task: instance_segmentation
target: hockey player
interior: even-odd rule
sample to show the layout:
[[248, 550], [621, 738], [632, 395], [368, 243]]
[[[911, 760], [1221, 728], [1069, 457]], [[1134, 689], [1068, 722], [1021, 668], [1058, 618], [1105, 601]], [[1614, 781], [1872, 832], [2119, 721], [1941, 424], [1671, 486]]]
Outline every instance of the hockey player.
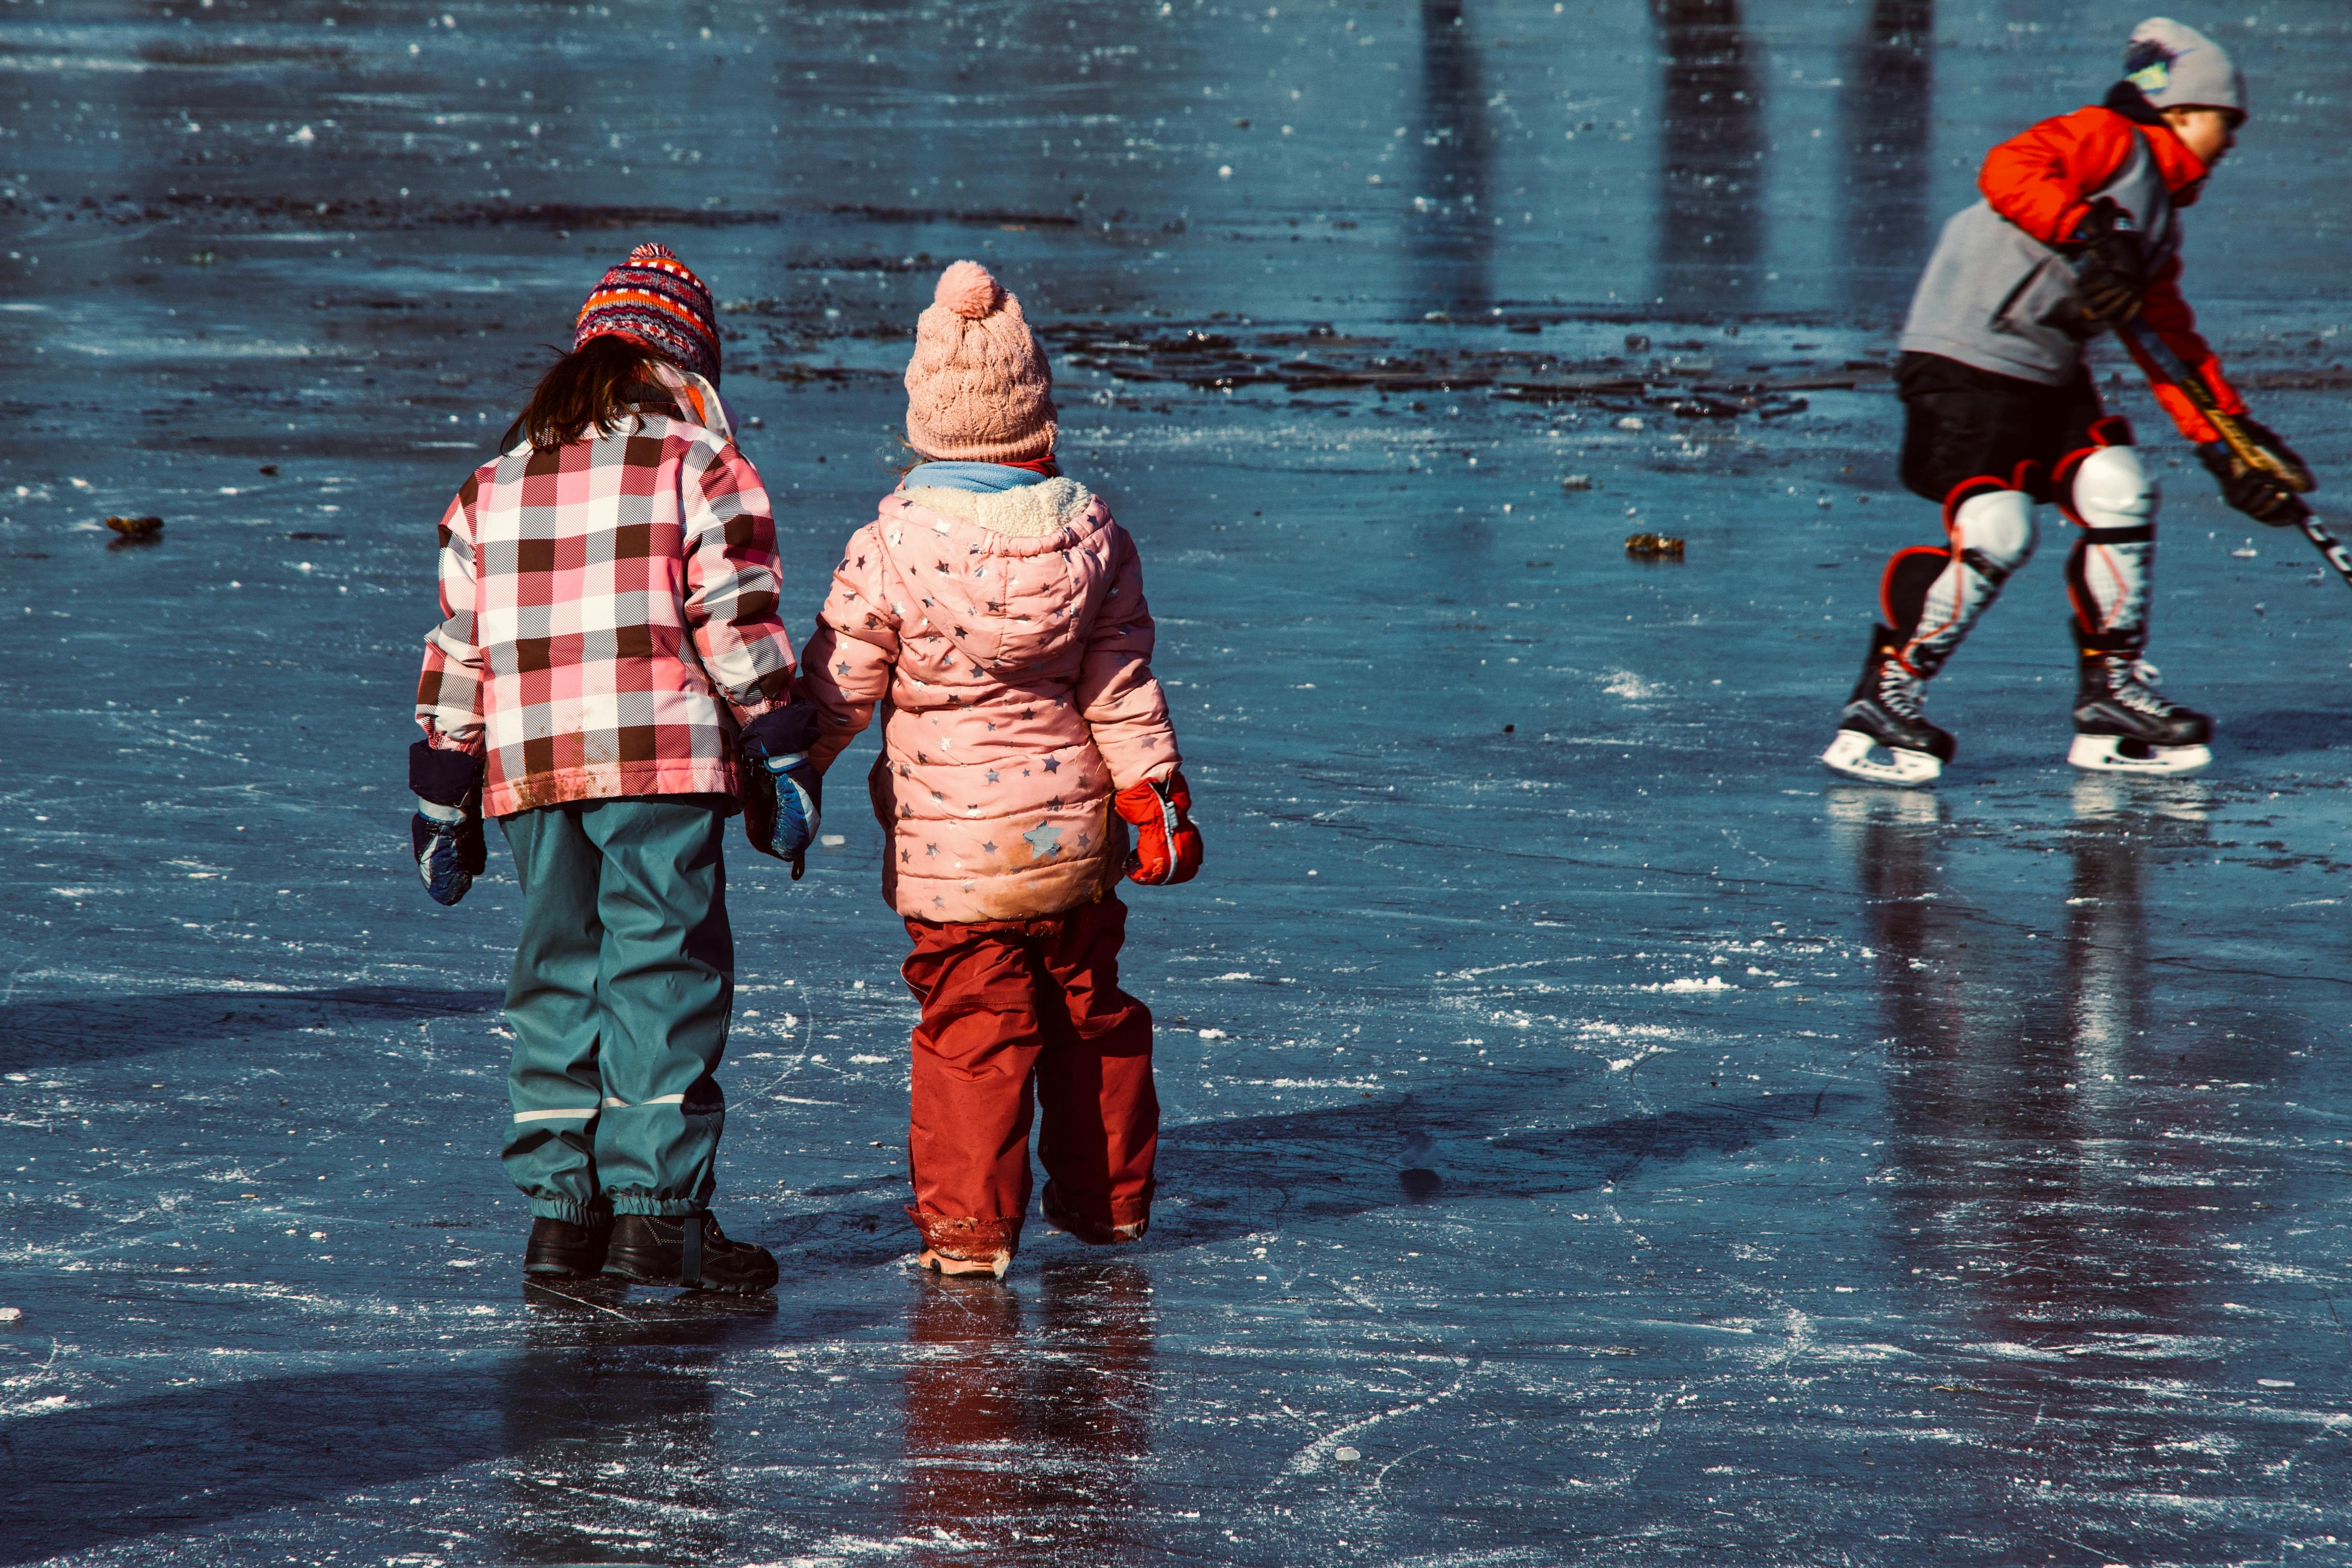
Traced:
[[[1922, 692], [2036, 544], [2035, 504], [2053, 500], [2078, 531], [2065, 568], [2080, 670], [2070, 763], [2085, 769], [2184, 774], [2209, 763], [2210, 719], [2159, 694], [2145, 652], [2158, 494], [2124, 419], [2105, 414], [2082, 355], [2085, 342], [2135, 317], [2206, 380], [2222, 411], [2237, 416], [2254, 443], [2308, 485], [2302, 461], [2266, 427], [2246, 417], [2179, 290], [2179, 209], [2193, 204], [2246, 116], [2243, 77], [2216, 43], [2161, 16], [2141, 23], [2127, 42], [2124, 77], [2099, 105], [2042, 121], [1990, 152], [1979, 176], [1984, 199], [1948, 220], [1913, 298], [1895, 376], [1907, 417], [1900, 470], [1906, 488], [1941, 505], [1948, 545], [1901, 550], [1889, 561], [1866, 663], [1823, 763], [1844, 774], [1905, 785], [1933, 781], [1954, 752], [1954, 737], [1925, 718]], [[2155, 395], [2218, 479], [2228, 504], [2264, 523], [2290, 524], [2301, 509], [2288, 482], [2235, 460], [2213, 426], [2175, 385], [2155, 378]]]

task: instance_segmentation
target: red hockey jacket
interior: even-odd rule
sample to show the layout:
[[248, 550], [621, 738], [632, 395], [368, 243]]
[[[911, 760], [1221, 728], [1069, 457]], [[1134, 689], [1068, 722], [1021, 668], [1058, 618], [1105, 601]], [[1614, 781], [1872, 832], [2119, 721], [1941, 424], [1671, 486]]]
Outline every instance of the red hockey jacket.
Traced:
[[[2074, 235], [2088, 211], [2089, 197], [2111, 182], [2132, 157], [2134, 140], [2144, 142], [2177, 208], [2195, 205], [2210, 171], [2166, 124], [2139, 124], [2112, 108], [2090, 107], [2045, 121], [1990, 150], [1980, 171], [1979, 186], [1996, 212], [2047, 245]], [[2188, 364], [2200, 372], [2217, 393], [2224, 413], [2242, 414], [2246, 406], [2224, 378], [2217, 356], [2196, 329], [2194, 312], [2179, 288], [2182, 267], [2177, 249], [2162, 262], [2145, 297], [2140, 318]], [[2219, 440], [2219, 434], [2186, 398], [2160, 380], [2152, 390], [2187, 438], [2199, 444]]]
[[[1950, 220], [1922, 278], [1902, 345], [2024, 378], [2059, 384], [2075, 374], [2084, 330], [2074, 322], [2073, 269], [2053, 247], [2074, 236], [2095, 197], [2108, 195], [2132, 212], [2157, 262], [2140, 319], [2211, 384], [2225, 412], [2244, 411], [2179, 289], [2179, 234], [2172, 209], [2193, 205], [2210, 171], [2159, 119], [2149, 124], [2116, 109], [2094, 106], [2044, 121], [1990, 150], [1979, 174], [1984, 202]], [[2155, 395], [2187, 438], [2202, 444], [2220, 437], [2185, 396], [2156, 379]]]

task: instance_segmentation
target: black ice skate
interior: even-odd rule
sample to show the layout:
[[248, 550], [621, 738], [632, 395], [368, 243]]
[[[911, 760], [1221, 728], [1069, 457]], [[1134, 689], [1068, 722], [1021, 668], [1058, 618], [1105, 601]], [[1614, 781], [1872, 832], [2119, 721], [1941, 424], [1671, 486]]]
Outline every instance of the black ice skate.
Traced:
[[2175, 776], [2196, 773], [2211, 763], [2210, 718], [2168, 700], [2152, 687], [2158, 672], [2138, 658], [2142, 644], [2137, 637], [2084, 634], [2078, 626], [2079, 685], [2074, 716], [2076, 732], [2067, 757], [2072, 765], [2090, 771]]
[[1895, 658], [1903, 644], [1901, 635], [1884, 626], [1874, 627], [1865, 667], [1843, 711], [1840, 730], [1821, 761], [1833, 771], [1867, 781], [1901, 785], [1923, 784], [1934, 781], [1957, 749], [1953, 735], [1927, 721], [1920, 704], [1926, 682]]

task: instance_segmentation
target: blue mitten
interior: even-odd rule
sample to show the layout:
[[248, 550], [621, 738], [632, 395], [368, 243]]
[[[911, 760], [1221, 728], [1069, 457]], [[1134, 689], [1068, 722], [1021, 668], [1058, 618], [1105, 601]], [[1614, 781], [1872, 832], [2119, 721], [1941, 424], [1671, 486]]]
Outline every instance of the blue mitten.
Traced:
[[816, 838], [821, 820], [821, 778], [805, 754], [816, 736], [817, 714], [813, 706], [798, 703], [758, 718], [744, 728], [738, 741], [744, 765], [741, 791], [747, 837], [756, 850], [790, 862], [795, 881], [803, 876], [806, 853]]
[[487, 850], [479, 808], [484, 763], [462, 752], [440, 751], [419, 740], [410, 749], [410, 784], [417, 798], [418, 810], [412, 817], [412, 848], [424, 886], [437, 904], [457, 905], [487, 863]]

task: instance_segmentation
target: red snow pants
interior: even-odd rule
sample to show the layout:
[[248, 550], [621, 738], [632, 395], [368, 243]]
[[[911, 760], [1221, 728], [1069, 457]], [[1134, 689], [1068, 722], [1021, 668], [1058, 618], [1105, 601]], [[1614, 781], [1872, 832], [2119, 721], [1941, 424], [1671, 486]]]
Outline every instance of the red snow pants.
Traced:
[[1032, 920], [961, 923], [905, 922], [916, 946], [901, 972], [922, 1008], [913, 1045], [909, 1164], [917, 1204], [908, 1209], [927, 1246], [951, 1258], [982, 1260], [1016, 1250], [1032, 1188], [1028, 1148], [1034, 1100], [1043, 1114], [1037, 1152], [1048, 1179], [1042, 1205], [1048, 1223], [1090, 1243], [1104, 1244], [1140, 1237], [1148, 1223], [1160, 1116], [1150, 1063], [1152, 1035], [1149, 1008], [1119, 989], [1117, 976], [1127, 911], [1116, 896]]

